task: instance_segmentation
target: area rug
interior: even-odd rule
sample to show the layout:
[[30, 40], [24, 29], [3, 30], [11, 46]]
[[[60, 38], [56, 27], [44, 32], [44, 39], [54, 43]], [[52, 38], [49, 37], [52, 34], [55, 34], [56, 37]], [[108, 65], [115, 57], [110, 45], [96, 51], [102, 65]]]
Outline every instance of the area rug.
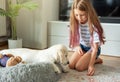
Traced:
[[89, 76], [85, 75], [87, 74], [87, 71], [79, 72], [75, 70], [72, 70], [68, 68], [69, 72], [67, 73], [65, 73], [61, 74], [61, 78], [56, 82], [120, 82], [120, 68], [118, 67], [114, 67], [102, 64], [97, 64], [96, 66], [95, 64], [96, 70], [95, 75], [93, 76]]
[[0, 67], [0, 82], [55, 82], [57, 81], [59, 77], [56, 76], [58, 75], [54, 72], [53, 65], [52, 67], [51, 63], [46, 63], [40, 62], [42, 63], [35, 63], [23, 64], [19, 64], [15, 66], [9, 67]]

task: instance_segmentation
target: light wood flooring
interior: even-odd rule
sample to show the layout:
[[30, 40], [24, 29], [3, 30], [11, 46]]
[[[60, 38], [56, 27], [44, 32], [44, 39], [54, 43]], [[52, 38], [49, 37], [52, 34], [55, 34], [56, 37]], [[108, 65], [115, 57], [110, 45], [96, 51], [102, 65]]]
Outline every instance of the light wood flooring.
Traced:
[[3, 41], [5, 42], [0, 42], [0, 50], [5, 49], [9, 48], [8, 47], [7, 43], [8, 45], [7, 41]]

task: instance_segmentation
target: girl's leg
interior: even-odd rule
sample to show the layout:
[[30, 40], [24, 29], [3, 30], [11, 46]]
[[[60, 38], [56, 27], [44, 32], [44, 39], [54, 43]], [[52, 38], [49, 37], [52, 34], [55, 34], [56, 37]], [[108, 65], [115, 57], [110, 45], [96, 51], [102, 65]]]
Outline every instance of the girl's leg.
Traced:
[[88, 67], [90, 60], [91, 56], [91, 52], [86, 52], [78, 61], [76, 64], [75, 68], [77, 69], [75, 70], [81, 71], [86, 70]]
[[103, 62], [103, 60], [102, 59], [98, 57], [95, 62], [95, 64], [102, 64]]
[[[76, 64], [75, 68], [79, 71], [82, 71], [87, 69], [90, 61], [91, 56], [91, 52], [88, 52], [86, 53], [80, 58]], [[103, 60], [102, 59], [98, 57], [95, 62], [95, 64], [99, 64], [103, 63]]]
[[69, 60], [69, 67], [72, 69], [74, 69], [76, 64], [78, 61], [82, 56], [83, 55], [79, 54], [76, 50], [72, 55], [70, 59]]

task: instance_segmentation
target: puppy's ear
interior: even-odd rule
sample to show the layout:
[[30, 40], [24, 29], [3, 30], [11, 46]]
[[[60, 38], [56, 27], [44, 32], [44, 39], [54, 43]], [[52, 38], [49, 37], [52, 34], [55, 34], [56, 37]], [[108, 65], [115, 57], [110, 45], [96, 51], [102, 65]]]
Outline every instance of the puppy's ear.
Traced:
[[64, 55], [62, 50], [58, 50], [57, 53], [57, 54], [59, 57], [59, 61], [62, 65], [64, 61], [64, 56], [62, 55]]
[[55, 56], [55, 62], [53, 63], [60, 63], [60, 57], [58, 51]]

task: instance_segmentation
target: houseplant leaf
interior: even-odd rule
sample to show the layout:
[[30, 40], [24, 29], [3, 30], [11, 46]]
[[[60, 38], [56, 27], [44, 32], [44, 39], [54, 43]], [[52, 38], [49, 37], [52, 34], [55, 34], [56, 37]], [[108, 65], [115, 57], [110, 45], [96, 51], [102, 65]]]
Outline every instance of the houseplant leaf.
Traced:
[[0, 9], [0, 15], [2, 16], [6, 16], [7, 14], [5, 10], [1, 8]]
[[10, 18], [10, 21], [11, 25], [10, 23], [11, 27], [10, 25], [11, 29], [11, 39], [13, 40], [17, 40], [18, 39], [17, 35], [16, 24], [16, 18], [19, 14], [19, 11], [23, 8], [27, 9], [32, 10], [38, 7], [38, 4], [34, 2], [33, 2], [30, 0], [14, 0], [15, 1], [13, 4], [13, 0], [7, 0], [6, 1], [8, 5], [7, 4], [7, 9], [6, 10], [1, 8], [0, 9], [0, 15], [2, 16], [6, 16]]
[[32, 10], [38, 7], [38, 4], [29, 0], [16, 0], [16, 3], [12, 3], [12, 0], [7, 0], [8, 5], [8, 9], [6, 10], [5, 10], [1, 8], [0, 9], [0, 15], [3, 16], [8, 16], [10, 18], [11, 22], [11, 26], [12, 36], [11, 36], [13, 40], [16, 40], [17, 38], [16, 25], [16, 18], [19, 14], [20, 9], [24, 8], [27, 9]]

